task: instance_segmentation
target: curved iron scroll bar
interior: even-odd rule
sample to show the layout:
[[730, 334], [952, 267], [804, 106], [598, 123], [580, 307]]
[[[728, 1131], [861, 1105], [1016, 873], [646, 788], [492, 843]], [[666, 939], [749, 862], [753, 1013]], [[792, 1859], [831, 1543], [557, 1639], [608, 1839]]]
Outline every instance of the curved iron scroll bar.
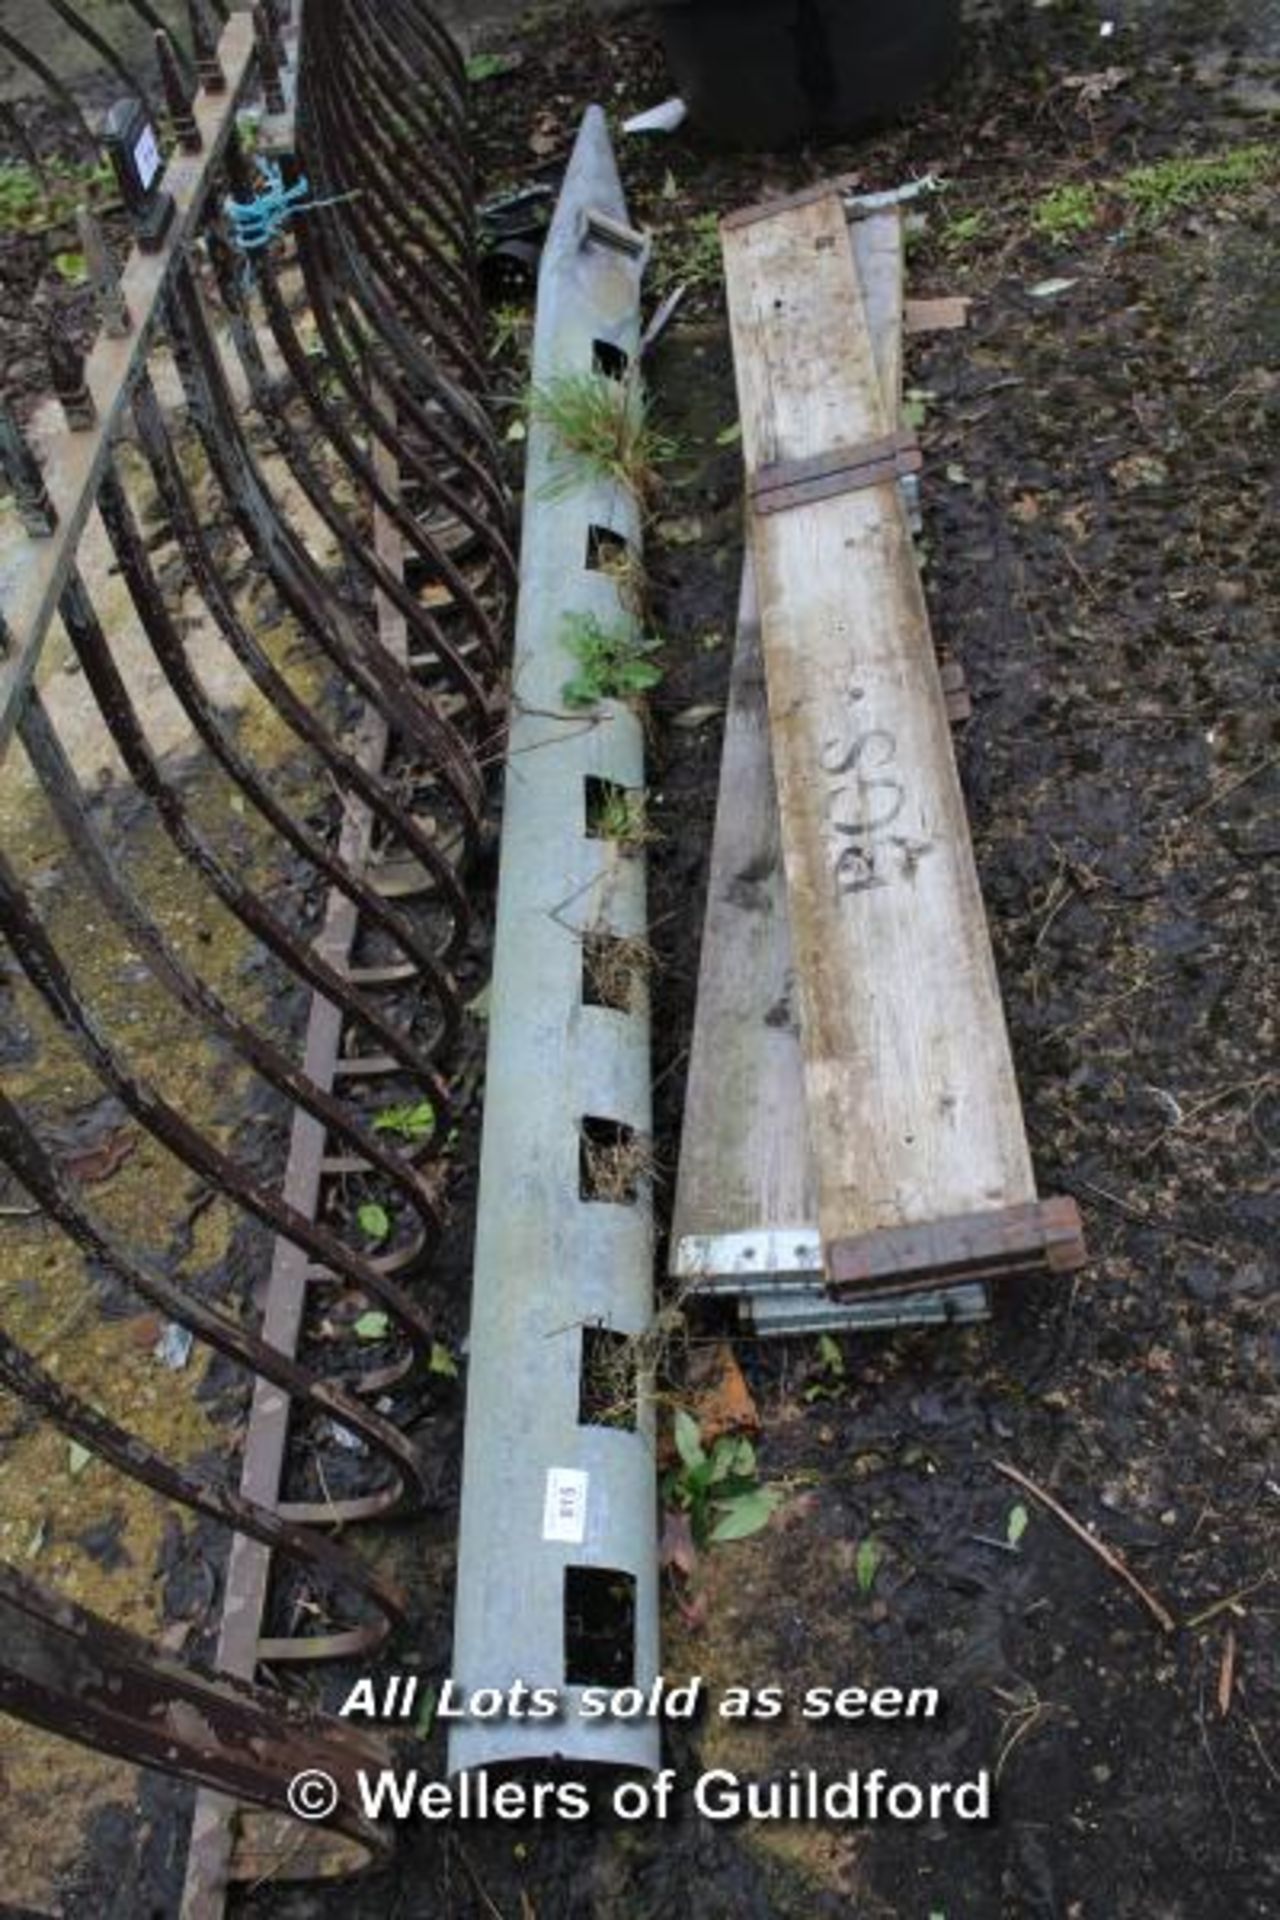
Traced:
[[[472, 931], [467, 868], [484, 835], [485, 767], [500, 722], [506, 602], [515, 574], [497, 444], [482, 405], [485, 370], [465, 144], [466, 78], [456, 50], [420, 0], [304, 4], [299, 101], [313, 191], [338, 203], [304, 210], [290, 235], [253, 263], [230, 252], [217, 203], [255, 185], [233, 133], [198, 222], [221, 298], [211, 295], [182, 253], [166, 264], [157, 298], [188, 406], [185, 429], [167, 419], [141, 352], [127, 371], [129, 415], [183, 578], [154, 565], [122, 467], [107, 452], [94, 471], [93, 496], [149, 655], [178, 699], [208, 762], [249, 801], [259, 822], [327, 885], [347, 939], [313, 938], [257, 893], [209, 835], [153, 742], [72, 554], [56, 604], [90, 692], [134, 785], [181, 856], [192, 884], [215, 897], [303, 988], [331, 1042], [324, 1071], [235, 1010], [190, 964], [115, 859], [43, 697], [27, 689], [16, 728], [44, 794], [97, 899], [162, 991], [284, 1099], [319, 1149], [317, 1192], [308, 1206], [218, 1142], [135, 1068], [84, 994], [17, 870], [0, 854], [0, 933], [61, 1033], [145, 1132], [274, 1238], [310, 1290], [346, 1285], [386, 1310], [394, 1358], [326, 1377], [276, 1337], [254, 1331], [175, 1280], [109, 1229], [18, 1107], [0, 1091], [0, 1160], [50, 1221], [133, 1293], [255, 1378], [254, 1404], [355, 1438], [371, 1455], [377, 1484], [339, 1499], [260, 1497], [261, 1478], [235, 1492], [181, 1466], [63, 1385], [0, 1331], [0, 1381], [132, 1479], [228, 1527], [267, 1556], [283, 1556], [332, 1597], [333, 1630], [281, 1637], [259, 1630], [249, 1665], [369, 1654], [404, 1612], [400, 1594], [320, 1528], [429, 1506], [434, 1476], [407, 1427], [411, 1405], [369, 1396], [394, 1387], [433, 1340], [434, 1316], [414, 1285], [441, 1224], [443, 1183], [431, 1147], [397, 1146], [370, 1121], [370, 1084], [427, 1098], [443, 1138], [451, 1105], [447, 1077], [462, 1010], [452, 971]], [[374, 1848], [383, 1841], [359, 1815], [352, 1768], [376, 1747], [266, 1696], [163, 1657], [0, 1565], [0, 1706], [75, 1737], [267, 1806], [283, 1807], [281, 1782], [301, 1764], [322, 1764], [344, 1784], [333, 1825]], [[337, 842], [294, 814], [208, 693], [184, 642], [175, 596], [193, 591], [260, 696], [339, 791]], [[240, 607], [210, 522], [226, 524], [327, 668], [348, 720], [353, 695], [384, 744], [372, 758], [272, 660]], [[383, 1181], [408, 1222], [387, 1254], [370, 1255], [330, 1223], [324, 1195], [353, 1172]], [[247, 378], [250, 410], [338, 545], [343, 571], [335, 577], [297, 534], [226, 378], [231, 350]], [[209, 18], [227, 19], [223, 0], [191, 0], [182, 69], [217, 91]], [[145, 101], [148, 92], [71, 0], [49, 0], [60, 19]], [[231, 1868], [228, 1844], [200, 1828], [192, 1858], [215, 1891]], [[294, 282], [299, 278], [332, 378], [319, 379], [299, 333]], [[73, 109], [74, 95], [11, 35], [4, 45]], [[187, 1704], [209, 1724], [192, 1740], [169, 1731]], [[382, 607], [401, 618], [408, 651], [383, 643]], [[391, 565], [372, 516], [399, 541], [408, 570]], [[195, 450], [214, 505], [196, 495], [186, 456]], [[144, 25], [159, 23], [151, 0], [126, 0]], [[163, 1701], [170, 1715], [161, 1741], [147, 1715]], [[355, 488], [354, 505], [334, 498], [340, 471]], [[54, 375], [71, 408], [66, 362]]]

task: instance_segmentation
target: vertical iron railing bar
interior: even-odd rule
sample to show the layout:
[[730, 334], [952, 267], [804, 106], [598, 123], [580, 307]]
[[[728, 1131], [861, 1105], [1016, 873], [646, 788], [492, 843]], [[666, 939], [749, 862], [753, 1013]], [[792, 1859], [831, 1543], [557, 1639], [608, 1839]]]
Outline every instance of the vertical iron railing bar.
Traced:
[[91, 816], [80, 783], [38, 695], [33, 690], [19, 726], [19, 736], [72, 849], [93, 882], [104, 905], [147, 959], [154, 973], [189, 1012], [201, 1017], [278, 1091], [296, 1102], [389, 1178], [417, 1210], [440, 1226], [439, 1210], [430, 1187], [408, 1156], [393, 1151], [358, 1115], [310, 1079], [296, 1063], [261, 1032], [240, 1018], [200, 976], [187, 967], [123, 876], [120, 864], [112, 859]]
[[3, 129], [5, 138], [13, 144], [40, 181], [42, 188], [48, 189], [48, 177], [43, 159], [15, 110], [8, 103], [0, 102], [0, 125]]
[[[314, 466], [288, 422], [287, 411], [267, 370], [250, 314], [242, 298], [243, 285], [228, 251], [211, 236], [211, 252], [232, 336], [260, 411], [279, 432], [278, 442], [300, 485], [346, 547], [354, 542], [357, 562], [398, 605], [424, 645], [439, 653], [444, 670], [460, 678], [470, 709], [486, 697], [484, 690], [429, 610], [424, 608], [402, 584], [393, 580], [333, 501], [332, 493], [315, 474]], [[378, 484], [370, 460], [319, 390], [283, 301], [272, 264], [264, 258], [256, 264], [255, 277], [270, 329], [301, 400], [354, 477], [367, 485], [385, 511], [389, 512], [424, 563], [455, 577], [446, 583], [462, 589], [454, 594], [480, 628], [491, 656], [497, 649], [491, 621], [464, 576], [454, 567], [440, 568], [441, 556], [410, 513]]]
[[0, 927], [31, 983], [78, 1052], [134, 1118], [177, 1160], [236, 1202], [254, 1218], [299, 1249], [316, 1264], [375, 1297], [397, 1315], [407, 1336], [421, 1351], [430, 1351], [434, 1330], [422, 1307], [384, 1270], [326, 1226], [307, 1218], [296, 1207], [255, 1180], [240, 1163], [216, 1146], [147, 1080], [136, 1075], [78, 992], [5, 856], [0, 852]]
[[[455, 1037], [459, 1019], [456, 990], [411, 921], [288, 814], [288, 809], [267, 792], [255, 792], [236, 762], [239, 756], [226, 740], [218, 739], [218, 747], [226, 746], [233, 756], [228, 764], [234, 778], [289, 844], [328, 878], [364, 917], [385, 932], [430, 981], [441, 1021], [428, 1042], [432, 1055]], [[74, 575], [61, 607], [64, 625], [111, 734], [140, 786], [143, 774], [171, 797], [176, 790], [160, 773], [157, 759], [147, 742], [134, 705], [78, 575]], [[433, 1074], [433, 1085], [440, 1086], [439, 1074]], [[441, 1087], [440, 1097], [447, 1105], [447, 1096]]]
[[36, 75], [48, 90], [67, 110], [79, 127], [83, 142], [97, 158], [101, 153], [100, 144], [75, 96], [51, 67], [0, 24], [0, 47], [18, 63]]
[[[385, 213], [378, 191], [369, 191], [357, 160], [353, 158], [347, 184], [353, 189], [351, 199], [324, 209], [345, 230], [349, 230], [366, 275], [374, 275], [396, 304], [402, 306], [427, 343], [454, 361], [465, 383], [478, 388], [483, 386], [485, 363], [483, 336], [478, 320], [459, 293], [443, 281], [433, 284], [429, 297], [420, 290], [404, 260], [403, 242]], [[360, 139], [359, 128], [339, 133], [330, 121], [325, 124], [325, 138]]]
[[[363, 767], [356, 756], [338, 743], [312, 706], [295, 693], [282, 673], [275, 667], [235, 608], [234, 600], [210, 551], [188, 485], [164, 429], [154, 388], [145, 380], [135, 391], [134, 416], [142, 449], [162, 504], [190, 572], [223, 637], [256, 686], [296, 734], [323, 760], [338, 780], [359, 794], [390, 834], [423, 859], [438, 860], [438, 849], [409, 810], [400, 803], [388, 779]], [[451, 915], [449, 936], [441, 950], [441, 960], [450, 961], [463, 945], [471, 917], [470, 905], [453, 865], [445, 861], [445, 890]]]
[[[187, 651], [161, 595], [146, 549], [114, 469], [109, 466], [99, 490], [99, 509], [115, 555], [154, 654], [179, 701], [210, 753], [284, 841], [330, 879], [362, 912], [383, 928], [419, 966], [421, 984], [439, 1001], [443, 1023], [447, 1029], [447, 1005], [456, 995], [453, 980], [413, 923], [379, 895], [366, 875], [349, 866], [327, 843], [296, 818], [245, 753], [193, 673]], [[462, 912], [460, 884], [444, 853], [422, 837], [422, 863], [443, 888], [450, 904]]]
[[[398, 86], [384, 84], [379, 68], [379, 54], [363, 31], [359, 14], [349, 12], [341, 24], [349, 30], [350, 48], [343, 44], [341, 29], [331, 38], [340, 73], [367, 110], [359, 116], [367, 141], [374, 141], [387, 159], [387, 169], [405, 191], [388, 204], [388, 211], [412, 230], [416, 230], [424, 211], [458, 252], [456, 258], [446, 253], [442, 256], [452, 276], [461, 282], [464, 294], [473, 283], [476, 250], [469, 177], [459, 171], [451, 184], [447, 145], [420, 114], [403, 71]], [[408, 155], [391, 122], [391, 115], [408, 125], [442, 171], [438, 181], [425, 173], [419, 152], [419, 184], [411, 187], [404, 179]], [[426, 244], [433, 257], [439, 252], [439, 236], [428, 228]], [[322, 157], [326, 164], [346, 151], [342, 147], [327, 150]]]
[[[409, 736], [427, 755], [438, 778], [460, 782], [459, 797], [475, 785], [475, 771], [455, 729], [441, 719], [416, 683], [378, 644], [367, 624], [337, 593], [278, 510], [245, 439], [189, 268], [184, 264], [176, 269], [165, 299], [170, 341], [192, 418], [246, 542], [266, 568], [289, 608], [399, 734]], [[480, 698], [478, 717], [487, 719], [488, 705]], [[474, 849], [475, 827], [470, 828], [468, 853]]]
[[66, 1230], [83, 1250], [135, 1293], [229, 1359], [239, 1363], [315, 1415], [336, 1420], [359, 1437], [394, 1470], [395, 1480], [379, 1491], [382, 1512], [419, 1511], [431, 1504], [432, 1489], [425, 1462], [416, 1447], [400, 1429], [337, 1383], [319, 1378], [303, 1365], [181, 1287], [169, 1281], [123, 1248], [89, 1211], [21, 1115], [0, 1088], [0, 1158], [47, 1215]]
[[0, 1383], [45, 1415], [64, 1432], [110, 1463], [113, 1468], [169, 1500], [243, 1533], [371, 1600], [384, 1617], [371, 1625], [373, 1639], [366, 1639], [366, 1651], [378, 1644], [407, 1617], [405, 1592], [319, 1530], [299, 1526], [231, 1487], [174, 1464], [136, 1432], [126, 1428], [62, 1384], [31, 1354], [0, 1329]]
[[111, 69], [129, 94], [138, 96], [153, 119], [157, 117], [156, 105], [152, 94], [140, 77], [133, 73], [105, 37], [89, 22], [83, 19], [68, 0], [46, 0], [46, 4], [51, 7], [69, 28], [98, 54], [99, 58]]
[[183, 70], [186, 81], [193, 87], [197, 84], [197, 74], [193, 58], [169, 22], [148, 0], [123, 0], [123, 4], [139, 18], [153, 33], [161, 32], [166, 35]]
[[[468, 326], [480, 358], [473, 356], [464, 371], [473, 382], [474, 392], [461, 380], [457, 368], [441, 365], [397, 310], [388, 281], [369, 266], [358, 236], [351, 233], [352, 213], [362, 195], [347, 201], [322, 202], [314, 207], [296, 232], [319, 235], [320, 287], [331, 289], [325, 297], [356, 303], [393, 349], [406, 377], [416, 381], [484, 451], [489, 462], [476, 476], [490, 491], [501, 457], [494, 431], [477, 394], [487, 391], [488, 368], [478, 302], [468, 301], [468, 313], [474, 307], [474, 317]], [[330, 136], [324, 122], [305, 112], [305, 99], [299, 102], [299, 163], [309, 166], [311, 146]], [[456, 341], [447, 333], [434, 344], [445, 354], [456, 351]], [[460, 461], [468, 455], [453, 438], [441, 440]], [[436, 332], [434, 320], [426, 333]]]
[[326, 1822], [362, 1845], [370, 1856], [389, 1854], [391, 1837], [370, 1824], [361, 1811], [358, 1771], [387, 1766], [390, 1757], [383, 1743], [282, 1696], [211, 1671], [189, 1658], [175, 1659], [87, 1609], [27, 1579], [8, 1562], [0, 1561], [0, 1633], [5, 1657], [0, 1666], [0, 1708], [76, 1742], [283, 1812], [290, 1811], [286, 1785], [302, 1767], [321, 1765], [334, 1779], [338, 1799]]
[[[492, 619], [467, 576], [408, 509], [379, 482], [372, 461], [315, 385], [296, 337], [290, 338], [274, 281], [268, 273], [259, 277], [265, 310], [300, 395], [354, 475], [366, 485], [373, 499], [392, 519], [419, 558], [469, 618], [472, 634], [481, 644], [487, 666], [496, 665], [499, 644]], [[431, 612], [414, 601], [419, 613], [411, 623], [420, 632], [425, 626], [427, 644], [441, 656], [442, 667], [479, 689], [473, 670], [443, 631]], [[459, 498], [454, 488], [418, 464], [414, 471], [423, 492], [451, 510]], [[479, 536], [493, 560], [494, 538], [489, 520], [481, 518]], [[398, 457], [398, 437], [388, 428], [377, 437]], [[485, 718], [489, 717], [488, 698], [481, 689], [486, 705]], [[399, 603], [406, 590], [392, 596]]]
[[[458, 464], [466, 466], [475, 484], [485, 491], [494, 505], [502, 525], [508, 512], [504, 496], [493, 480], [500, 456], [490, 423], [478, 403], [446, 376], [402, 325], [394, 343], [408, 373], [418, 378], [449, 418], [423, 425], [432, 443], [443, 447]], [[251, 191], [249, 169], [241, 150], [228, 146], [227, 167], [233, 192], [243, 195]], [[317, 206], [310, 209], [302, 228], [337, 223], [339, 208]], [[467, 437], [484, 449], [488, 464], [478, 465], [474, 453], [459, 440], [449, 421], [454, 421]], [[316, 285], [328, 288], [324, 276], [309, 287], [314, 301]], [[323, 266], [330, 258], [329, 249], [321, 248], [319, 257]], [[367, 278], [367, 269], [355, 273], [356, 286]], [[305, 271], [305, 262], [296, 262]]]
[[[302, 491], [338, 541], [350, 563], [393, 602], [419, 646], [438, 659], [442, 674], [453, 679], [460, 675], [475, 679], [466, 660], [413, 593], [389, 571], [324, 481], [289, 416], [288, 401], [266, 367], [253, 321], [239, 301], [239, 283], [233, 271], [218, 273], [230, 330], [256, 405], [271, 430], [276, 445]], [[302, 365], [290, 366], [295, 396], [341, 454], [340, 441], [359, 451], [340, 424], [331, 425], [301, 355]], [[266, 292], [267, 273], [260, 262], [257, 279], [268, 314], [280, 304]], [[411, 515], [396, 502], [398, 519], [407, 538], [420, 530]], [[358, 462], [343, 458], [353, 477], [363, 477]], [[216, 263], [226, 261], [222, 248], [211, 248]]]
[[[377, 18], [342, 6], [315, 19], [308, 15], [301, 61], [301, 91], [305, 94], [327, 62], [345, 75], [356, 63], [344, 39], [349, 28], [363, 58], [381, 57], [385, 69], [398, 70], [399, 79], [388, 88], [383, 111], [408, 124], [446, 176], [438, 189], [454, 200], [459, 241], [466, 250], [472, 216], [473, 182], [465, 141], [467, 122], [465, 95], [449, 87], [437, 60], [416, 67], [379, 35]], [[335, 188], [343, 184], [337, 153], [325, 143], [313, 156], [320, 175]], [[433, 119], [430, 110], [432, 100], [444, 112]], [[436, 188], [435, 181], [423, 182], [429, 196]]]
[[[341, 315], [347, 332], [355, 331], [348, 311], [354, 302], [377, 336], [389, 343], [402, 325], [379, 298], [367, 274], [360, 283], [349, 277], [345, 288], [333, 270], [329, 242], [336, 236], [343, 252], [350, 245], [340, 224], [326, 217], [327, 210], [317, 209], [317, 216], [302, 224], [297, 236], [297, 253], [320, 334], [330, 356], [329, 363], [371, 431], [400, 458], [402, 466], [429, 494], [447, 499], [453, 510], [491, 550], [507, 586], [514, 585], [514, 562], [505, 530], [476, 507], [464, 502], [441, 476], [432, 474], [425, 461], [369, 400], [362, 387], [364, 359], [350, 352], [338, 322]], [[379, 378], [385, 382], [388, 395], [430, 444], [441, 445], [466, 468], [490, 502], [501, 492], [497, 479], [455, 443], [396, 372], [393, 359], [379, 359]]]
[[464, 110], [469, 88], [465, 62], [457, 43], [426, 7], [400, 4], [400, 0], [388, 0], [381, 12], [384, 19], [397, 18], [402, 22], [408, 35], [415, 38], [424, 49], [426, 66], [432, 70], [443, 68], [452, 79], [454, 95]]
[[136, 726], [114, 736], [138, 789], [152, 802], [171, 840], [242, 925], [315, 992], [333, 1004], [355, 1025], [366, 1027], [406, 1074], [429, 1089], [441, 1112], [449, 1112], [449, 1090], [431, 1059], [419, 1050], [411, 1037], [390, 1021], [376, 1003], [363, 998], [321, 952], [293, 934], [226, 865], [193, 822], [177, 791], [161, 777], [156, 760]]

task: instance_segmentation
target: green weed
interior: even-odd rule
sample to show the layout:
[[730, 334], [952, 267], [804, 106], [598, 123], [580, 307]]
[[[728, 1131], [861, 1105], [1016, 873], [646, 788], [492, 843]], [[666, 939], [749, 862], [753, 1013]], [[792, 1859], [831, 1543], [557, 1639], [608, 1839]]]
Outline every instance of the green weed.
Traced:
[[1115, 183], [1117, 193], [1129, 206], [1138, 224], [1156, 225], [1178, 210], [1245, 190], [1275, 172], [1280, 162], [1280, 150], [1261, 143], [1239, 147], [1224, 153], [1199, 156], [1176, 156], [1131, 169]]
[[697, 1422], [685, 1409], [677, 1409], [674, 1419], [674, 1439], [680, 1463], [665, 1475], [664, 1503], [688, 1514], [695, 1545], [704, 1547], [749, 1537], [762, 1529], [781, 1500], [778, 1490], [760, 1485], [754, 1447], [745, 1436], [722, 1435], [707, 1452]]
[[619, 790], [610, 792], [603, 797], [592, 822], [595, 837], [612, 841], [626, 848], [637, 849], [651, 842], [656, 836], [648, 820], [644, 796]]
[[1032, 230], [1059, 244], [1064, 244], [1074, 236], [1092, 228], [1099, 211], [1098, 190], [1092, 185], [1065, 184], [1050, 191], [1033, 205], [1030, 218]]
[[578, 708], [592, 707], [607, 698], [626, 699], [640, 696], [661, 682], [662, 671], [649, 657], [663, 645], [659, 638], [643, 635], [627, 624], [605, 627], [594, 614], [567, 613], [563, 619], [562, 640], [577, 662], [577, 672], [564, 684], [562, 696], [567, 706]]
[[110, 162], [78, 163], [57, 160], [45, 164], [43, 177], [27, 164], [18, 162], [0, 162], [0, 232], [32, 231], [66, 222], [80, 204], [98, 205], [114, 195], [115, 179]]
[[952, 255], [961, 253], [974, 243], [984, 237], [990, 227], [990, 213], [983, 209], [977, 209], [969, 213], [957, 216], [947, 221], [942, 228], [939, 237], [939, 242], [944, 252]]
[[433, 1103], [425, 1100], [417, 1103], [388, 1107], [375, 1114], [372, 1123], [374, 1131], [392, 1132], [413, 1144], [431, 1138], [436, 1129], [437, 1118]]
[[694, 289], [720, 283], [722, 271], [718, 215], [714, 211], [696, 215], [680, 228], [664, 228], [659, 236], [655, 256], [655, 284], [659, 292], [666, 292], [680, 283]]
[[531, 390], [528, 406], [530, 420], [549, 427], [555, 437], [561, 470], [550, 490], [553, 498], [565, 493], [584, 472], [610, 480], [643, 502], [655, 491], [658, 483], [657, 467], [676, 453], [675, 442], [657, 432], [650, 421], [647, 395], [639, 379], [613, 380], [600, 373], [562, 374]]

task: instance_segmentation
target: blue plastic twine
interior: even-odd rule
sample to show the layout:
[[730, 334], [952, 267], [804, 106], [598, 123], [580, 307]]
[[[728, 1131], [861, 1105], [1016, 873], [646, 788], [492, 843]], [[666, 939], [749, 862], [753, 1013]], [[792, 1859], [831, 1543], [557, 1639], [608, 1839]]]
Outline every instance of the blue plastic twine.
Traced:
[[257, 252], [269, 245], [285, 227], [293, 214], [308, 204], [309, 182], [304, 175], [293, 185], [286, 188], [280, 167], [269, 159], [263, 158], [258, 161], [259, 170], [266, 182], [265, 189], [246, 203], [229, 198], [225, 203], [232, 243], [243, 253]]

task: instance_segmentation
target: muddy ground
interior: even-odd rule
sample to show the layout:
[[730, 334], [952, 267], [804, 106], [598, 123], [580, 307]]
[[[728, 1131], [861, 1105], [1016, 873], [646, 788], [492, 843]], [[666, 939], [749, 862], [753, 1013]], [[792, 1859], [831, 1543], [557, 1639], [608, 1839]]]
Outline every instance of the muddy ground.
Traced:
[[[956, 82], [905, 127], [820, 153], [716, 157], [689, 136], [619, 143], [634, 214], [657, 232], [656, 277], [695, 285], [650, 370], [661, 425], [679, 444], [649, 545], [653, 625], [667, 638], [666, 676], [652, 703], [653, 813], [663, 846], [652, 864], [659, 1209], [670, 1205], [718, 765], [718, 718], [690, 712], [724, 705], [741, 548], [736, 402], [707, 214], [849, 168], [877, 188], [928, 171], [948, 178], [909, 254], [910, 293], [971, 296], [968, 330], [908, 341], [908, 376], [922, 420], [926, 582], [936, 638], [964, 664], [976, 709], [956, 742], [1041, 1189], [1079, 1198], [1094, 1259], [1080, 1281], [1019, 1288], [984, 1329], [844, 1341], [838, 1362], [812, 1342], [738, 1347], [761, 1416], [760, 1473], [787, 1495], [767, 1532], [703, 1556], [697, 1605], [671, 1589], [664, 1624], [664, 1670], [726, 1684], [938, 1686], [946, 1714], [930, 1726], [699, 1725], [670, 1739], [682, 1805], [664, 1826], [407, 1829], [393, 1870], [340, 1890], [260, 1888], [234, 1903], [242, 1915], [536, 1917], [966, 1920], [1195, 1920], [1280, 1914], [1280, 1525], [1276, 1011], [1275, 473], [1280, 250], [1269, 173], [1140, 209], [1113, 185], [1138, 164], [1272, 143], [1280, 23], [1262, 6], [1035, 6], [1027, 0], [976, 20]], [[645, 19], [607, 21], [543, 10], [491, 38], [524, 54], [520, 71], [477, 88], [477, 156], [486, 192], [553, 176], [581, 106], [601, 98], [621, 117], [671, 91]], [[919, 1781], [996, 1775], [996, 1818], [979, 1826], [708, 1825], [687, 1804], [690, 1782], [709, 1766], [762, 1776], [878, 1766]], [[30, 1910], [85, 1918], [176, 1912], [184, 1795], [149, 1785], [86, 1821], [77, 1860], [30, 1882]], [[459, 1404], [444, 1399], [432, 1418], [444, 1503], [430, 1525], [378, 1543], [380, 1555], [415, 1582], [416, 1613], [399, 1651], [436, 1682], [448, 1673]], [[1166, 1634], [1114, 1573], [1031, 1498], [1017, 1549], [1007, 1546], [1017, 1493], [993, 1469], [1012, 1462], [1118, 1549], [1179, 1624]], [[496, 398], [519, 392], [527, 295], [496, 297]], [[1047, 194], [1097, 185], [1086, 225], [1045, 231]], [[445, 1282], [464, 1272], [469, 1176], [462, 1175]]]

